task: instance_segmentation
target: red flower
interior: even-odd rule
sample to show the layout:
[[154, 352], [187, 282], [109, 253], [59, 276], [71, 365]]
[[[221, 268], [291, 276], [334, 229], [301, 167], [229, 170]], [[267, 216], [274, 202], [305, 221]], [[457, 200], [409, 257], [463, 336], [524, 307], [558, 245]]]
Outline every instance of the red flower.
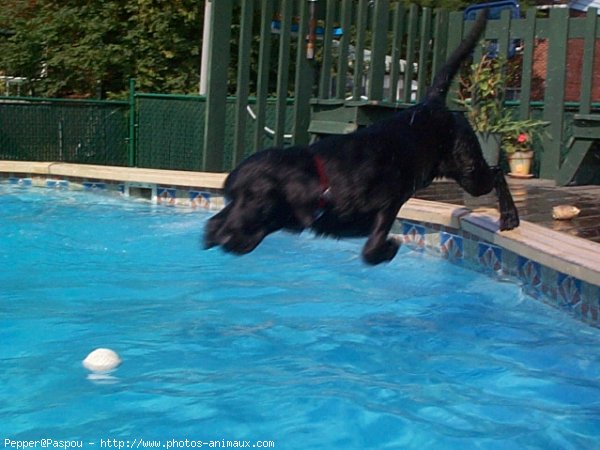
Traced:
[[522, 133], [518, 135], [517, 142], [521, 143], [522, 144], [527, 142], [528, 141], [528, 137], [526, 133]]

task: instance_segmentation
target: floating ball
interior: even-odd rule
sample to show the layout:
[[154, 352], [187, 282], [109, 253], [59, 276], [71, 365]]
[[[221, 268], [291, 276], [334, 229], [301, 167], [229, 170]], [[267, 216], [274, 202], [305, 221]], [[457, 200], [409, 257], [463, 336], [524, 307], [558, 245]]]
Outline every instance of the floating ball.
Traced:
[[93, 372], [107, 372], [112, 370], [119, 366], [122, 361], [118, 354], [111, 349], [103, 348], [98, 348], [90, 353], [83, 361], [82, 363], [85, 368]]

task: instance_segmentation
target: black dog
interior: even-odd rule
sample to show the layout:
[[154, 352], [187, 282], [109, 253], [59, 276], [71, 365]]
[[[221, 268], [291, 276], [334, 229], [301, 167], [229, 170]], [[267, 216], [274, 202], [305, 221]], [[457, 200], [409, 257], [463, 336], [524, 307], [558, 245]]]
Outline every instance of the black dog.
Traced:
[[424, 101], [387, 119], [345, 135], [328, 137], [307, 147], [275, 148], [264, 150], [247, 158], [226, 179], [224, 189], [228, 205], [208, 221], [205, 233], [205, 249], [219, 245], [226, 251], [238, 254], [250, 253], [268, 234], [281, 229], [300, 231], [309, 227], [318, 234], [340, 237], [369, 236], [361, 254], [367, 263], [376, 264], [391, 260], [398, 251], [399, 243], [387, 237], [400, 208], [417, 190], [426, 187], [437, 177], [446, 177], [456, 180], [460, 186], [473, 196], [485, 195], [495, 188], [499, 201], [501, 231], [519, 226], [518, 214], [502, 173], [498, 167], [490, 168], [484, 160], [479, 143], [470, 125], [462, 114], [450, 112], [445, 105], [445, 98], [451, 82], [461, 63], [473, 50], [485, 26], [486, 14], [481, 14], [470, 33], [453, 53], [435, 78]]

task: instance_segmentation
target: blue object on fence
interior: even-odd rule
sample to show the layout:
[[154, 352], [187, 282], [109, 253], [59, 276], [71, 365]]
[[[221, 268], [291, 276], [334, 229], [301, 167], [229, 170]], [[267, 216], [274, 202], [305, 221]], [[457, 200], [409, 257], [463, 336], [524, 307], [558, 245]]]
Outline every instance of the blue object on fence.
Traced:
[[[281, 34], [281, 20], [273, 20], [271, 23], [271, 32], [275, 34]], [[340, 39], [343, 35], [343, 30], [340, 26], [333, 29], [333, 33], [332, 37], [335, 39]], [[320, 37], [324, 37], [323, 36], [325, 32], [324, 27], [318, 26], [315, 29], [315, 34]], [[291, 27], [291, 33], [297, 33], [299, 28], [298, 24], [293, 23]]]
[[488, 9], [488, 19], [494, 20], [495, 19], [500, 19], [501, 13], [508, 8], [511, 12], [511, 18], [516, 19], [520, 18], [520, 7], [517, 1], [513, 0], [504, 0], [496, 2], [491, 2], [478, 4], [467, 7], [464, 12], [464, 16], [465, 20], [476, 20], [477, 12], [483, 9]]
[[[491, 2], [478, 4], [467, 7], [464, 12], [464, 20], [475, 20], [478, 12], [484, 9], [488, 9], [488, 20], [496, 20], [500, 19], [501, 15], [504, 10], [509, 10], [512, 19], [520, 19], [520, 7], [517, 1], [513, 0], [504, 0], [496, 2]], [[497, 40], [493, 40], [488, 44], [487, 51], [488, 56], [494, 58], [498, 56], [499, 50], [499, 46]], [[510, 40], [507, 57], [511, 58], [515, 56], [519, 41], [517, 40]]]

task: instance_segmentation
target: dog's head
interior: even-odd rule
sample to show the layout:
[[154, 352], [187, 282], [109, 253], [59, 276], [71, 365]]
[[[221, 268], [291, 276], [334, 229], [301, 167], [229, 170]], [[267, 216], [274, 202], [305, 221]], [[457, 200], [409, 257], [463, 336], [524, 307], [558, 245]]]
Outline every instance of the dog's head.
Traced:
[[281, 229], [299, 231], [308, 226], [312, 221], [310, 200], [306, 199], [308, 188], [301, 179], [303, 171], [296, 167], [290, 168], [280, 155], [273, 151], [265, 151], [247, 159], [227, 177], [224, 187], [224, 192], [227, 202], [226, 207], [210, 219], [205, 229], [204, 242], [205, 249], [220, 245], [225, 251], [237, 254], [246, 254], [255, 249], [267, 235]]

